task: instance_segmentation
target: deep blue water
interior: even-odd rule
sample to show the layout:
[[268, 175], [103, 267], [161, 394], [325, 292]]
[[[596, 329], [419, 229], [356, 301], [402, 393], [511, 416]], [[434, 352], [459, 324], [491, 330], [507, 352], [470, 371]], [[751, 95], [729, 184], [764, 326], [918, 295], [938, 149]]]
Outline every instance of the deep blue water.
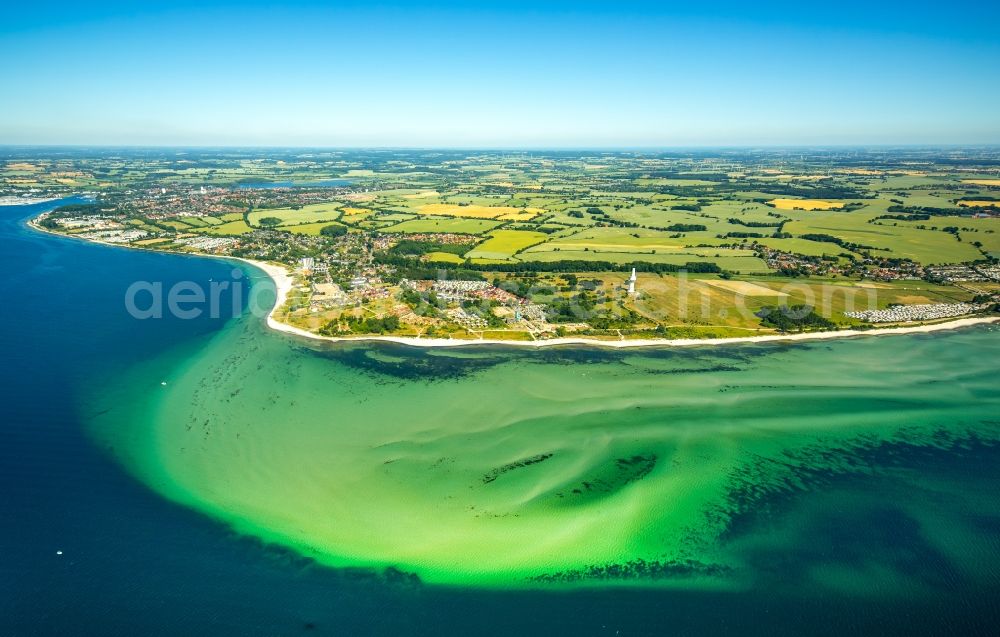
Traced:
[[223, 526], [163, 500], [135, 481], [84, 433], [78, 393], [130, 366], [174, 347], [193, 347], [223, 325], [223, 319], [135, 321], [124, 309], [125, 291], [134, 280], [207, 282], [227, 278], [233, 268], [224, 262], [111, 248], [35, 233], [22, 222], [48, 206], [0, 208], [0, 340], [3, 363], [0, 391], [0, 635], [387, 635], [507, 635], [898, 634], [995, 634], [998, 617], [996, 590], [964, 589], [961, 582], [937, 603], [810, 596], [759, 589], [744, 593], [688, 593], [648, 590], [505, 593], [435, 588], [361, 572], [344, 572], [318, 567], [279, 548], [238, 537]]

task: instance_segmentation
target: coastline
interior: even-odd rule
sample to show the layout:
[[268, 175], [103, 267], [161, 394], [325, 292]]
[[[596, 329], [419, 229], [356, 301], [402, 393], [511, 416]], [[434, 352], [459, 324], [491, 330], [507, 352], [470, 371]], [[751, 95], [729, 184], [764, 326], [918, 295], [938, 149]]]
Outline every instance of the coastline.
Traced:
[[36, 224], [33, 217], [26, 222], [32, 229], [57, 236], [72, 238], [108, 246], [185, 256], [221, 259], [246, 263], [264, 272], [275, 285], [276, 293], [275, 305], [267, 312], [265, 319], [267, 327], [275, 331], [313, 340], [342, 343], [371, 341], [426, 348], [479, 346], [486, 345], [536, 348], [562, 346], [608, 347], [616, 349], [650, 347], [684, 347], [823, 340], [872, 336], [899, 335], [935, 332], [1000, 322], [1000, 317], [994, 316], [961, 318], [940, 323], [861, 330], [851, 329], [832, 331], [698, 339], [640, 339], [604, 340], [582, 337], [564, 337], [533, 341], [523, 341], [492, 339], [455, 339], [376, 335], [342, 336], [323, 336], [282, 322], [275, 318], [275, 313], [284, 303], [293, 286], [293, 280], [287, 268], [281, 265], [233, 256], [172, 252], [112, 243], [50, 231]]
[[487, 345], [527, 347], [574, 346], [592, 346], [616, 348], [659, 347], [688, 347], [702, 345], [726, 345], [746, 343], [822, 340], [869, 336], [926, 333], [1000, 322], [1000, 317], [968, 317], [940, 323], [898, 327], [876, 328], [865, 330], [846, 330], [718, 338], [694, 339], [630, 339], [615, 341], [594, 339], [583, 337], [566, 337], [534, 341], [520, 341], [493, 339], [452, 339], [375, 335], [366, 335], [339, 337], [321, 335], [283, 323], [274, 318], [275, 311], [282, 306], [292, 287], [292, 279], [285, 267], [274, 264], [236, 257], [222, 257], [246, 262], [265, 272], [274, 282], [276, 289], [276, 303], [266, 316], [267, 326], [273, 330], [312, 339], [333, 342], [378, 341], [417, 347], [458, 347], [474, 345]]
[[64, 197], [56, 197], [28, 198], [12, 196], [5, 196], [0, 198], [0, 207], [13, 207], [34, 205], [56, 201]]

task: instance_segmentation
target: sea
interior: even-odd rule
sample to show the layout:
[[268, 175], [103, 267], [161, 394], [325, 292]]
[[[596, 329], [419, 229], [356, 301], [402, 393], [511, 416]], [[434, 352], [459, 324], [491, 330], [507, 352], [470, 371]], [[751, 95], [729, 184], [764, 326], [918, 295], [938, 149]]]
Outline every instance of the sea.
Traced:
[[[0, 337], [5, 365], [0, 390], [0, 635], [967, 635], [994, 635], [1000, 612], [1000, 329], [988, 326], [939, 333], [815, 342], [617, 352], [582, 347], [532, 351], [498, 347], [431, 351], [394, 345], [318, 343], [266, 330], [253, 291], [267, 292], [267, 277], [248, 264], [100, 245], [34, 231], [25, 221], [70, 200], [0, 208]], [[157, 291], [210, 289], [223, 281], [225, 302], [201, 312], [150, 312]]]

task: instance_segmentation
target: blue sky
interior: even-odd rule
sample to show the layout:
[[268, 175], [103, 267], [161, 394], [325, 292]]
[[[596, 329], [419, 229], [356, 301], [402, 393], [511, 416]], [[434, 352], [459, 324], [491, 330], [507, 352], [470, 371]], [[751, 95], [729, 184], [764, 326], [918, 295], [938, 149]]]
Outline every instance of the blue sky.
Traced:
[[657, 147], [711, 145], [944, 144], [1000, 143], [1000, 5], [995, 3], [843, 2], [811, 7], [804, 3], [690, 3], [486, 2], [209, 3], [24, 3], [6, 7], [0, 26], [0, 144], [223, 145], [485, 147]]

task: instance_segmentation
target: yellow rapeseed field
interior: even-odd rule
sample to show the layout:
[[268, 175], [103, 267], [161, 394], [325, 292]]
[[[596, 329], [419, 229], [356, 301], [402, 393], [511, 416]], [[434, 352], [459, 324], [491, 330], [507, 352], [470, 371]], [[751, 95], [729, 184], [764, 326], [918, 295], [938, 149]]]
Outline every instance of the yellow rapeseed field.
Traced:
[[806, 210], [830, 210], [842, 208], [845, 204], [844, 202], [835, 202], [822, 200], [808, 199], [775, 199], [770, 202], [775, 208], [786, 210], [792, 210], [796, 208]]

